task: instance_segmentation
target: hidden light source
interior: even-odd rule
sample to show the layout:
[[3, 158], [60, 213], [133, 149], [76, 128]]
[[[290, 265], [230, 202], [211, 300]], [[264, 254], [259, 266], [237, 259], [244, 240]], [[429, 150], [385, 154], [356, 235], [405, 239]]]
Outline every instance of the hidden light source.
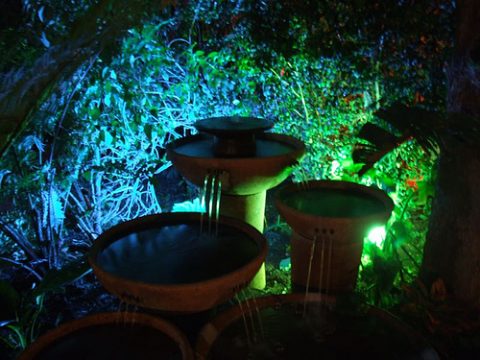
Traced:
[[366, 238], [366, 241], [376, 245], [377, 247], [382, 248], [385, 240], [386, 234], [385, 226], [376, 226], [371, 229], [368, 234]]

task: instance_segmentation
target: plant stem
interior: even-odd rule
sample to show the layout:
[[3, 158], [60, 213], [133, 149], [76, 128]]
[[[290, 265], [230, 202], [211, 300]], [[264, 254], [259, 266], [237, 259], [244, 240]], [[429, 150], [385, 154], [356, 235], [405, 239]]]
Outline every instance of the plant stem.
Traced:
[[24, 264], [14, 260], [7, 258], [3, 257], [0, 257], [0, 260], [11, 263], [27, 270], [39, 280], [41, 281], [43, 278], [37, 271], [30, 267]]

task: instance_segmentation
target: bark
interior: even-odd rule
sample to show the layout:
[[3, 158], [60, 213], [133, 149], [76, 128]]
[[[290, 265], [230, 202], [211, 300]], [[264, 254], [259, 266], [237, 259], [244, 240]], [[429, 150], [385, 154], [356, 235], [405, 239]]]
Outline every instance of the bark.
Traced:
[[480, 163], [480, 149], [458, 145], [454, 152], [440, 157], [438, 167], [436, 195], [432, 207], [428, 234], [424, 252], [422, 276], [426, 282], [430, 283], [438, 278], [442, 278], [451, 294], [458, 299], [476, 306], [480, 306]]
[[[443, 279], [450, 293], [456, 298], [480, 309], [480, 141], [476, 144], [467, 144], [445, 138], [448, 148], [440, 154], [438, 165], [436, 194], [432, 206], [432, 210], [422, 266], [420, 275], [427, 285], [439, 278]], [[476, 118], [480, 118], [480, 66], [472, 61], [471, 55], [479, 51], [480, 45], [480, 33], [478, 29], [480, 22], [480, 1], [476, 0], [458, 1], [458, 20], [455, 50], [448, 72], [448, 111], [463, 113]]]

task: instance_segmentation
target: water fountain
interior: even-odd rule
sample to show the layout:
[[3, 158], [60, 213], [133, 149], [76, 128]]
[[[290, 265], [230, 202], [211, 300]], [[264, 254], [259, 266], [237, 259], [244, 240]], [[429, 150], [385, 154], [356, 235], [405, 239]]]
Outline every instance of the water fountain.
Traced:
[[[175, 141], [168, 146], [168, 156], [185, 177], [204, 190], [207, 213], [166, 213], [142, 217], [118, 225], [103, 233], [95, 242], [88, 258], [97, 277], [107, 290], [127, 304], [187, 316], [210, 309], [231, 299], [249, 284], [265, 260], [267, 249], [266, 241], [260, 232], [263, 228], [266, 191], [282, 182], [304, 152], [304, 144], [288, 136], [264, 133], [272, 124], [252, 118], [214, 118], [198, 121], [195, 126], [204, 133]], [[289, 185], [279, 192], [276, 200], [278, 209], [293, 229], [292, 242], [292, 281], [307, 288], [306, 294], [294, 294], [253, 299], [232, 307], [205, 325], [199, 336], [196, 351], [198, 359], [271, 359], [310, 358], [312, 351], [327, 358], [339, 353], [355, 356], [355, 352], [375, 358], [389, 358], [391, 346], [414, 359], [425, 348], [423, 342], [414, 337], [390, 316], [371, 308], [364, 314], [342, 313], [335, 309], [335, 299], [322, 293], [308, 293], [308, 288], [317, 290], [332, 289], [336, 293], [353, 289], [360, 259], [363, 237], [368, 227], [387, 220], [393, 207], [391, 200], [379, 190], [345, 182], [313, 181]], [[158, 354], [165, 358], [192, 359], [192, 354], [184, 337], [176, 328], [153, 316], [137, 313], [120, 313], [95, 315], [65, 324], [40, 338], [20, 359], [66, 358], [87, 348], [102, 349], [91, 358], [112, 358], [108, 352], [113, 348], [115, 358], [138, 358], [138, 346], [147, 356]], [[377, 335], [384, 346], [373, 346], [371, 339]], [[400, 334], [399, 339], [387, 340], [394, 331]], [[254, 286], [261, 289], [265, 279], [261, 278]], [[350, 344], [357, 346], [352, 354], [347, 349]], [[374, 328], [376, 332], [364, 331]]]
[[115, 313], [103, 313], [92, 315], [66, 323], [50, 331], [43, 335], [20, 355], [19, 360], [63, 360], [67, 359], [74, 360], [87, 359], [92, 360], [121, 359], [141, 359], [148, 360], [158, 358], [176, 360], [193, 360], [193, 352], [186, 337], [174, 326], [164, 320], [146, 314], [119, 312]]
[[[292, 168], [304, 154], [305, 148], [302, 142], [289, 136], [264, 132], [274, 124], [262, 119], [247, 117], [217, 117], [197, 121], [194, 125], [202, 134], [187, 137], [174, 141], [167, 146], [167, 153], [169, 158], [181, 174], [195, 185], [209, 189], [214, 188], [217, 184], [221, 184], [221, 191], [220, 214], [238, 218], [253, 226], [262, 232], [264, 225], [265, 202], [267, 190], [276, 186], [287, 178]], [[265, 287], [265, 273], [263, 268], [252, 283], [252, 287], [261, 288]]]
[[256, 359], [260, 360], [273, 359], [357, 359], [440, 359], [437, 353], [420, 334], [390, 314], [375, 307], [365, 306], [354, 308], [350, 302], [340, 306], [333, 298], [317, 293], [308, 295], [294, 294], [256, 298], [258, 311], [252, 307], [248, 307], [245, 303], [229, 309], [204, 326], [199, 335], [195, 349], [196, 360], [204, 360], [229, 359], [233, 360]]
[[350, 291], [354, 289], [363, 248], [363, 240], [370, 228], [374, 225], [385, 224], [389, 217], [393, 208], [393, 202], [384, 192], [378, 189], [348, 182], [340, 181], [317, 180], [290, 184], [277, 193], [276, 205], [280, 213], [292, 229], [291, 248], [292, 283], [301, 288], [329, 291], [337, 293]]

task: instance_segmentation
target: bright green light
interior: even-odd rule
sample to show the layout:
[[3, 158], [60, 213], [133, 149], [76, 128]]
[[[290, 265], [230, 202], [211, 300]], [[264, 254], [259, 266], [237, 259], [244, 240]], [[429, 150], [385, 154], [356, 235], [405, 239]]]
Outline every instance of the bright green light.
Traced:
[[361, 259], [361, 263], [364, 267], [369, 265], [372, 261], [369, 255], [364, 253], [362, 255]]
[[378, 226], [373, 228], [369, 231], [369, 232], [366, 238], [366, 241], [376, 245], [377, 247], [382, 248], [386, 235], [386, 233], [385, 226]]
[[341, 165], [337, 160], [333, 160], [331, 165], [331, 169], [330, 171], [333, 178], [339, 178], [338, 173], [339, 169]]

